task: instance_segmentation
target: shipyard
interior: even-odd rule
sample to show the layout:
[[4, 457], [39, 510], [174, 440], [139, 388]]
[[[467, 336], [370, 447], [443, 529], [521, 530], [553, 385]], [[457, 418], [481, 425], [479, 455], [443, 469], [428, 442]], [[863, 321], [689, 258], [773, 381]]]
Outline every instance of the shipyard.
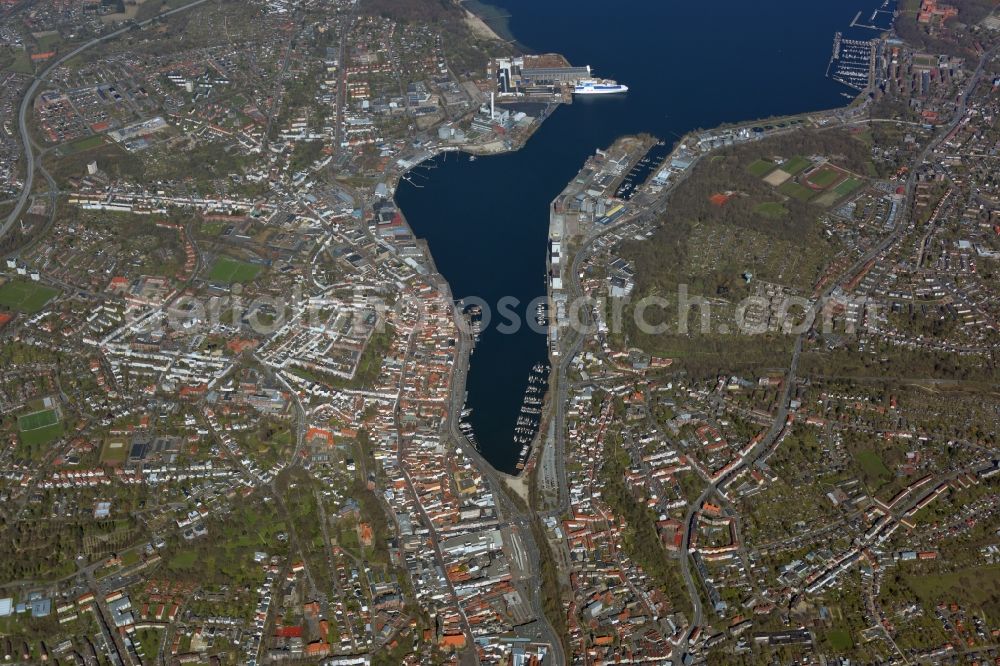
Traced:
[[573, 66], [561, 55], [555, 54], [529, 55], [512, 58], [499, 58], [490, 63], [491, 70], [495, 72], [497, 93], [501, 100], [520, 99], [557, 99], [564, 103], [572, 103], [573, 95], [619, 94], [627, 92], [628, 87], [613, 80], [596, 78], [590, 66]]

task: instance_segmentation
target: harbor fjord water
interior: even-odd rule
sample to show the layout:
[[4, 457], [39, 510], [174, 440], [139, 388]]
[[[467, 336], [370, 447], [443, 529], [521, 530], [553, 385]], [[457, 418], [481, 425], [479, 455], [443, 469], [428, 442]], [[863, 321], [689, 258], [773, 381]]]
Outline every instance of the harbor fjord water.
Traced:
[[[836, 31], [848, 37], [869, 38], [877, 33], [861, 28], [848, 28], [858, 11], [868, 17], [882, 0], [772, 0], [762, 3], [727, 0], [705, 3], [587, 0], [492, 0], [492, 4], [510, 14], [509, 29], [522, 45], [536, 52], [561, 52], [573, 65], [590, 65], [599, 76], [617, 79], [630, 87], [628, 94], [579, 99], [555, 112], [520, 151], [471, 161], [464, 155], [439, 156], [401, 184], [395, 197], [416, 234], [427, 241], [438, 269], [449, 282], [456, 298], [476, 296], [493, 306], [504, 296], [514, 296], [521, 304], [517, 311], [523, 322], [535, 317], [530, 301], [543, 295], [549, 203], [575, 174], [588, 155], [624, 134], [648, 132], [670, 143], [694, 128], [844, 105], [849, 89], [825, 76]], [[513, 472], [522, 445], [514, 442], [514, 427], [533, 365], [547, 360], [546, 337], [525, 324], [513, 335], [498, 332], [496, 315], [485, 329], [472, 357], [467, 385], [470, 420], [483, 455], [499, 470]]]

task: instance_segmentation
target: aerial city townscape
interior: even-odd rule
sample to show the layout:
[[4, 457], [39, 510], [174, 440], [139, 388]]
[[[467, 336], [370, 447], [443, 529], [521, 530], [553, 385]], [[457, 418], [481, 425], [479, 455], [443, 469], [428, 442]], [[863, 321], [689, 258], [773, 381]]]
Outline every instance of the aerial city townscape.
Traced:
[[1000, 4], [995, 0], [774, 0], [774, 9], [726, 0], [714, 8], [652, 2], [392, 0], [2, 0], [0, 15], [0, 654], [4, 664], [652, 665], [723, 664], [1000, 664]]

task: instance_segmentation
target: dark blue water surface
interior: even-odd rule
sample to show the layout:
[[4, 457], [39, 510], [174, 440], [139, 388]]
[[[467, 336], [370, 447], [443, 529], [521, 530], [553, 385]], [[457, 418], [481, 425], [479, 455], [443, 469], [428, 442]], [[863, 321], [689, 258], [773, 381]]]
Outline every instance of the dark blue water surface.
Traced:
[[[519, 152], [470, 161], [464, 156], [436, 157], [434, 169], [422, 169], [414, 180], [421, 188], [402, 181], [395, 197], [416, 234], [427, 240], [438, 269], [450, 283], [456, 298], [476, 296], [494, 304], [503, 296], [515, 296], [523, 305], [545, 294], [544, 274], [549, 205], [596, 148], [606, 147], [623, 134], [649, 132], [671, 143], [687, 131], [732, 122], [842, 106], [848, 89], [824, 77], [836, 30], [860, 39], [875, 36], [873, 31], [847, 29], [859, 9], [867, 18], [881, 0], [718, 0], [711, 3], [647, 0], [492, 0], [511, 14], [510, 29], [520, 43], [535, 52], [561, 52], [575, 65], [590, 65], [598, 76], [615, 79], [631, 87], [627, 95], [577, 99], [572, 105], [559, 108]], [[512, 434], [531, 366], [547, 357], [545, 336], [523, 326], [514, 336], [498, 333], [496, 316], [473, 354], [468, 382], [470, 419], [483, 454], [500, 470], [513, 471], [521, 446], [513, 443]]]

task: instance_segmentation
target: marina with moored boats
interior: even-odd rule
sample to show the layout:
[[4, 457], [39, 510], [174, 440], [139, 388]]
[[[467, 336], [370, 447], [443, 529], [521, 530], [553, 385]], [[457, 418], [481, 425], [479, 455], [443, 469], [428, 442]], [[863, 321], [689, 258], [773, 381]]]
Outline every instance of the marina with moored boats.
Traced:
[[[527, 384], [513, 430], [513, 443], [520, 448], [515, 469], [520, 473], [525, 467], [530, 457], [541, 423], [550, 367], [547, 363], [536, 363], [528, 375]], [[479, 447], [471, 424], [468, 419], [472, 413], [472, 408], [463, 408], [459, 428], [472, 444]]]

